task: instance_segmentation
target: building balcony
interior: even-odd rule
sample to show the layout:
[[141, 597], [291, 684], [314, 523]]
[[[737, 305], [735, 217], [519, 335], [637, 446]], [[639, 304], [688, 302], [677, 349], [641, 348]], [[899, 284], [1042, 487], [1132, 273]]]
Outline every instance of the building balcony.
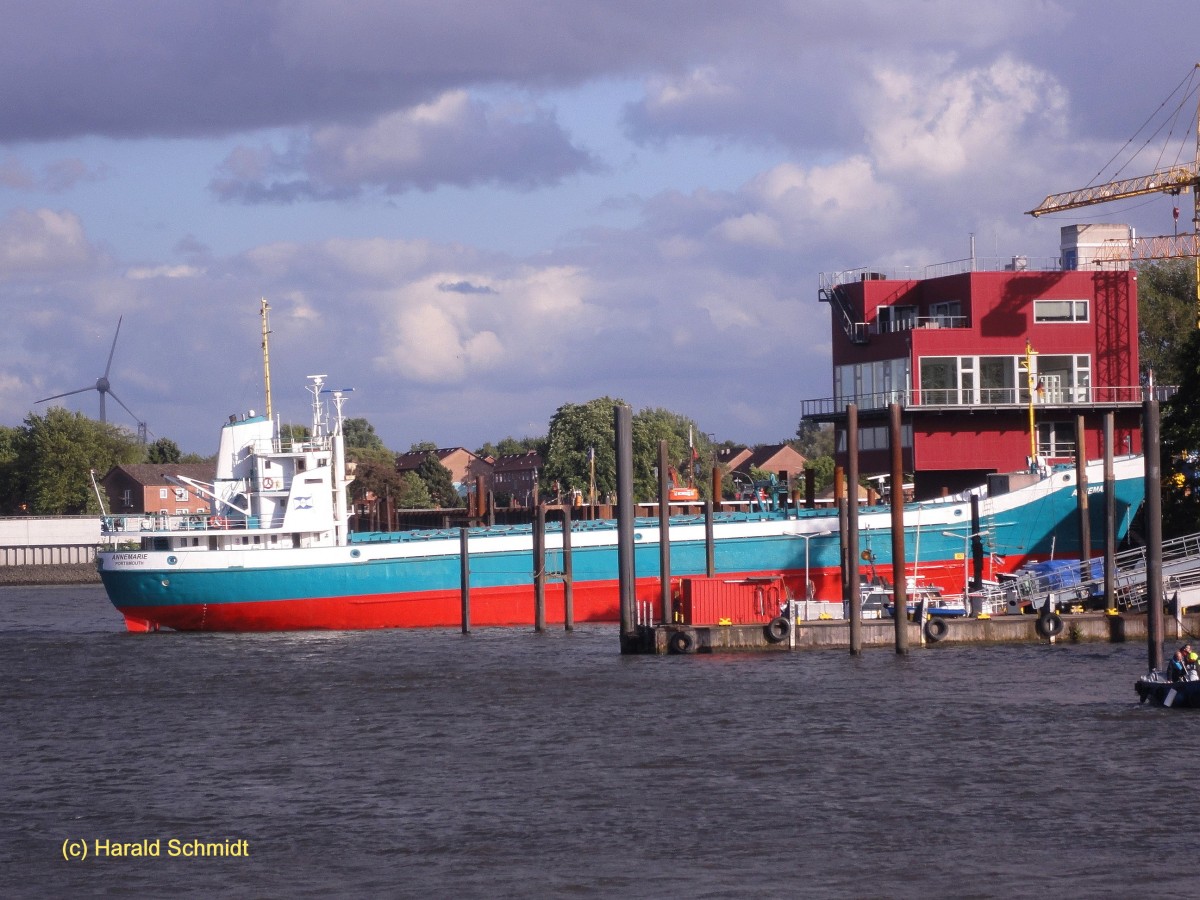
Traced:
[[[984, 411], [998, 412], [1028, 410], [1031, 404], [1028, 391], [1008, 388], [978, 388], [974, 389], [933, 389], [880, 392], [841, 398], [825, 398], [801, 401], [802, 419], [829, 422], [843, 420], [848, 403], [855, 403], [860, 413], [885, 410], [893, 403], [899, 403], [907, 413], [979, 412]], [[1147, 396], [1147, 387], [1133, 386], [1064, 388], [1035, 395], [1033, 408], [1051, 411], [1103, 410], [1140, 407]], [[1156, 385], [1152, 388], [1153, 398], [1162, 401], [1169, 400], [1178, 390], [1177, 386]]]

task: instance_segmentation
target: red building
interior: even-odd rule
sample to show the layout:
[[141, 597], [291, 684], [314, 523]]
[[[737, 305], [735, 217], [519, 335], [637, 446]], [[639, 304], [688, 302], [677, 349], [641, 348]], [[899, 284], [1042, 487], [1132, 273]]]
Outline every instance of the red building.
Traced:
[[982, 484], [991, 473], [1020, 471], [1034, 464], [1075, 460], [1077, 417], [1083, 416], [1087, 457], [1101, 457], [1104, 412], [1114, 411], [1115, 453], [1140, 452], [1141, 376], [1138, 359], [1136, 272], [1094, 259], [1104, 237], [1129, 237], [1125, 226], [1071, 226], [1064, 228], [1060, 257], [1039, 266], [1020, 256], [994, 266], [976, 258], [931, 269], [922, 278], [862, 270], [823, 275], [819, 298], [831, 306], [834, 397], [804, 403], [804, 418], [835, 424], [837, 463], [846, 465], [846, 407], [853, 402], [858, 410], [861, 473], [889, 471], [888, 405], [901, 404], [905, 469], [912, 472], [916, 497], [925, 498]]

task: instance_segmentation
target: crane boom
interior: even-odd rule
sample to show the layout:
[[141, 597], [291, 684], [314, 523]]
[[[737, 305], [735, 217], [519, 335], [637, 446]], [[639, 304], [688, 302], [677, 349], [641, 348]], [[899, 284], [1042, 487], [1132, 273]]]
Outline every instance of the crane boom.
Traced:
[[1037, 218], [1042, 214], [1073, 209], [1104, 202], [1124, 199], [1157, 192], [1176, 194], [1197, 188], [1200, 184], [1200, 161], [1178, 165], [1140, 177], [1115, 181], [1071, 191], [1048, 195], [1039, 206], [1027, 213]]

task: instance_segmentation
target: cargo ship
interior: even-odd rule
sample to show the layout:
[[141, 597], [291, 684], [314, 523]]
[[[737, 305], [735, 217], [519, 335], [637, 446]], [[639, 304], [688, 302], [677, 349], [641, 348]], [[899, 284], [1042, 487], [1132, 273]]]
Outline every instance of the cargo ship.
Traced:
[[[233, 416], [222, 426], [214, 482], [182, 481], [210, 502], [210, 516], [104, 515], [97, 567], [108, 596], [131, 631], [253, 631], [451, 627], [461, 624], [462, 533], [457, 529], [353, 533], [350, 527], [352, 465], [347, 464], [342, 431], [344, 392], [323, 390], [323, 376], [311, 377], [312, 433], [293, 440], [277, 422], [254, 412]], [[969, 539], [982, 533], [987, 579], [1036, 559], [1078, 555], [1076, 475], [1072, 466], [998, 477], [979, 490], [904, 507], [906, 572], [935, 581], [949, 594], [964, 587]], [[716, 574], [727, 578], [777, 577], [799, 598], [841, 600], [841, 551], [837, 512], [778, 503], [758, 510], [714, 513], [712, 528]], [[467, 573], [473, 626], [514, 626], [534, 622], [533, 533], [530, 526], [473, 527], [467, 531]], [[574, 621], [619, 622], [616, 521], [575, 521], [570, 532]], [[702, 515], [670, 517], [668, 534], [672, 580], [707, 572], [706, 522]], [[659, 520], [638, 518], [633, 529], [637, 600], [659, 599]], [[1118, 539], [1123, 538], [1144, 494], [1142, 457], [1125, 455], [1114, 462]], [[891, 515], [888, 506], [862, 507], [859, 516], [859, 544], [878, 567], [891, 566]], [[563, 571], [562, 526], [547, 526], [545, 570]], [[546, 622], [565, 621], [563, 582], [552, 578], [546, 590]], [[1089, 490], [1102, 490], [1100, 463], [1089, 464]], [[972, 492], [979, 510], [978, 525], [972, 526]], [[1103, 535], [1102, 521], [1096, 520], [1091, 534]]]

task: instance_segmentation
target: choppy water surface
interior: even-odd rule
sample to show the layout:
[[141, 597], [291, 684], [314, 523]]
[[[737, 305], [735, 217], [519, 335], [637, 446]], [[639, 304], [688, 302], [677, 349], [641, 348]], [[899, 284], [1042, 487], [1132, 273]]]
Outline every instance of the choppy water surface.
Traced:
[[[915, 649], [907, 658], [876, 649], [855, 660], [843, 651], [651, 658], [619, 656], [615, 625], [538, 635], [527, 629], [249, 635], [127, 634], [100, 588], [0, 589], [0, 658], [3, 662], [4, 816], [0, 824], [0, 892], [5, 896], [235, 894], [259, 896], [845, 896], [850, 897], [1189, 896], [1198, 888], [1190, 775], [1200, 714], [1139, 707], [1131, 683], [1146, 663], [1144, 644]], [[168, 858], [169, 840], [246, 841], [246, 858]], [[95, 842], [157, 840], [160, 858], [96, 858]], [[84, 842], [87, 860], [63, 856], [66, 841]]]

